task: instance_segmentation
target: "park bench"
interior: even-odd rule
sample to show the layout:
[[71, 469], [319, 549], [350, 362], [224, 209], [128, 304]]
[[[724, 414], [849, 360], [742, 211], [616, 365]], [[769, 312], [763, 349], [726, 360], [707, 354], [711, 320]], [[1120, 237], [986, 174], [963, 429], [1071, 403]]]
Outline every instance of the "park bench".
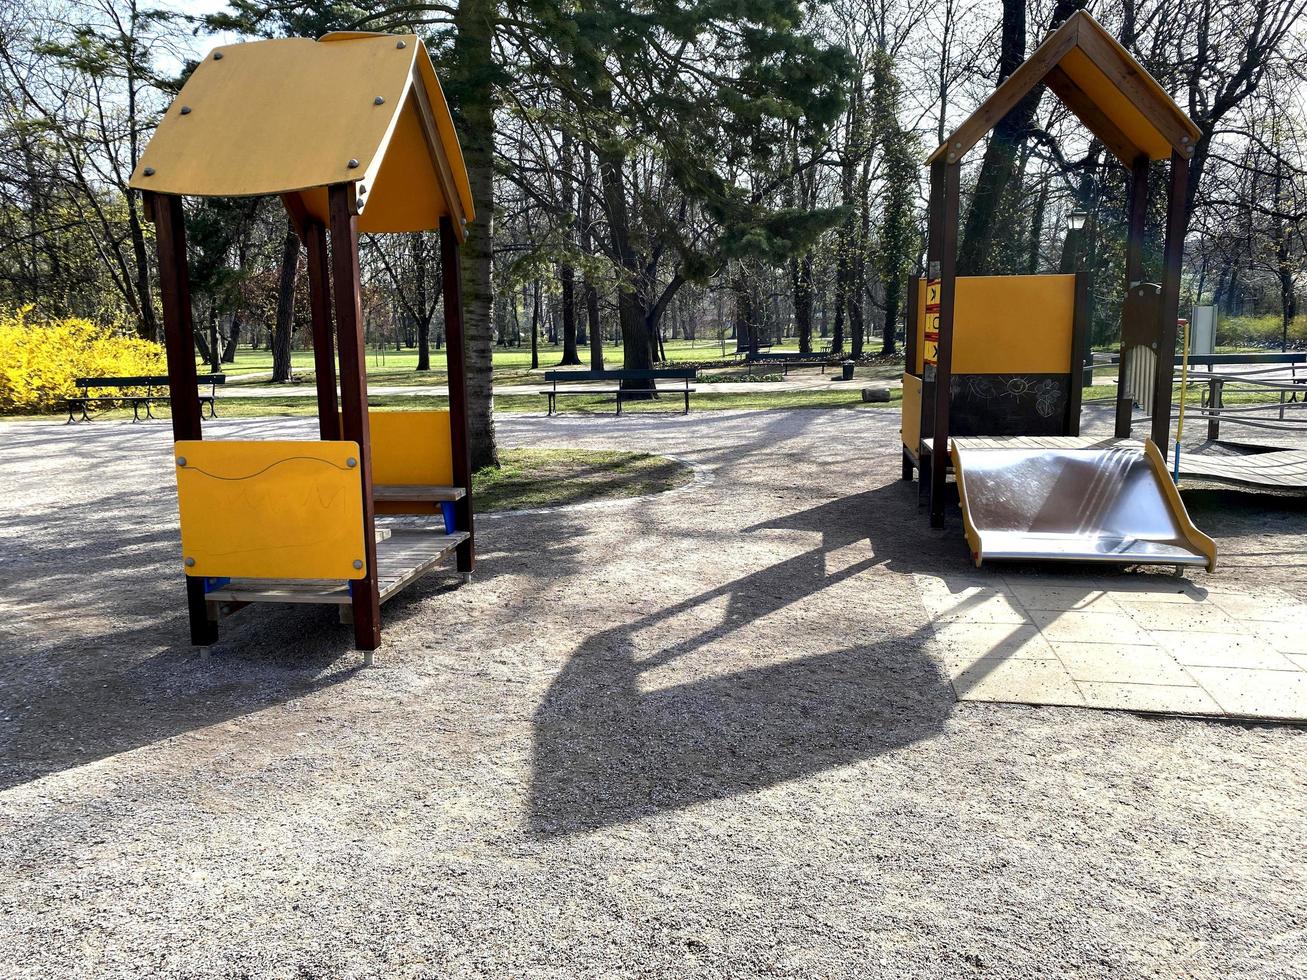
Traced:
[[[684, 395], [684, 414], [689, 414], [689, 395], [696, 390], [689, 385], [697, 376], [697, 368], [676, 368], [668, 369], [581, 371], [545, 371], [545, 380], [551, 383], [551, 389], [540, 392], [548, 398], [548, 415], [556, 415], [556, 399], [561, 396], [599, 396], [615, 398], [617, 415], [621, 416], [623, 399], [642, 398], [659, 392], [653, 385], [659, 380], [682, 380], [685, 387], [672, 389], [672, 393]], [[616, 387], [558, 387], [559, 382], [618, 382]], [[628, 381], [647, 382], [642, 387], [622, 388], [621, 384]]]
[[781, 366], [783, 375], [787, 375], [790, 367], [819, 367], [823, 376], [831, 361], [830, 354], [821, 352], [805, 354], [796, 352], [752, 352], [746, 358], [748, 373], [752, 374], [755, 365], [768, 365]]
[[[73, 383], [81, 390], [80, 394], [66, 399], [70, 422], [91, 420], [90, 407], [98, 405], [108, 408], [119, 402], [131, 404], [134, 422], [142, 421], [141, 408], [145, 409], [145, 419], [153, 421], [152, 404], [170, 402], [167, 375], [153, 376], [93, 377], [76, 378]], [[210, 393], [198, 395], [202, 415], [216, 419], [216, 386], [225, 384], [225, 374], [210, 374], [198, 376], [199, 385], [209, 385]], [[118, 388], [118, 394], [91, 394], [92, 390], [102, 392]], [[145, 394], [133, 393], [125, 390], [145, 388]]]

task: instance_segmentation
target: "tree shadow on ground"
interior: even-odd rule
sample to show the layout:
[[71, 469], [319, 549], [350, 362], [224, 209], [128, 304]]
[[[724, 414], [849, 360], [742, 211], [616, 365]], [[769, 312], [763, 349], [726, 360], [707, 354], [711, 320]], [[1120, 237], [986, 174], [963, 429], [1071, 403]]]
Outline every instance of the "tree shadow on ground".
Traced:
[[[914, 494], [892, 484], [874, 491], [840, 498], [745, 531], [792, 530], [819, 532], [822, 543], [797, 555], [583, 640], [536, 710], [529, 829], [539, 837], [564, 836], [760, 789], [888, 752], [939, 733], [954, 704], [949, 682], [927, 654], [928, 625], [899, 636], [884, 632], [886, 624], [867, 621], [860, 640], [832, 649], [814, 649], [796, 604], [878, 565], [907, 574], [937, 560], [938, 543], [922, 542]], [[777, 613], [780, 621], [791, 620], [775, 643], [785, 656], [723, 675], [710, 670], [683, 684], [647, 690], [648, 673], [723, 640], [750, 641], [731, 636], [761, 618]], [[679, 631], [672, 621], [694, 624], [685, 638], [648, 647], [641, 634]], [[863, 556], [830, 562], [833, 553], [861, 544]]]
[[[98, 524], [97, 540], [81, 544], [30, 535], [23, 540], [12, 571], [0, 574], [1, 606], [9, 618], [0, 627], [0, 790], [299, 699], [349, 680], [362, 668], [362, 658], [354, 649], [352, 627], [339, 625], [335, 605], [255, 604], [222, 621], [219, 640], [205, 664], [189, 641], [183, 578], [177, 567], [177, 529], [140, 527], [132, 502], [108, 497], [90, 502]], [[451, 570], [421, 579], [383, 609], [383, 624], [397, 626], [423, 612], [423, 601], [455, 588]]]

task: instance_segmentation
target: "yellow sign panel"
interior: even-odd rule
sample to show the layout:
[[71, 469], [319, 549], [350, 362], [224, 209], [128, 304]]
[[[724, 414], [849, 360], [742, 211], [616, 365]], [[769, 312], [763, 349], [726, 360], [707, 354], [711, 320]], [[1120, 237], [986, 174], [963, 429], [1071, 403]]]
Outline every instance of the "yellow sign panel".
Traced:
[[937, 279], [927, 280], [926, 291], [925, 322], [923, 340], [923, 364], [936, 365], [938, 360], [940, 317], [941, 281]]
[[357, 443], [341, 441], [179, 441], [174, 447], [185, 574], [196, 576], [287, 579], [357, 580], [366, 574], [360, 455]]

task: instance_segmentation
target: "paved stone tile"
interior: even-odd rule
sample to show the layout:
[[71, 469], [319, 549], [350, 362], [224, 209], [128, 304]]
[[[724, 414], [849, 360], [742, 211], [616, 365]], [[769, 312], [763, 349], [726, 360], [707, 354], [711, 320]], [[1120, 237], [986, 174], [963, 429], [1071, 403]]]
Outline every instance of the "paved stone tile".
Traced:
[[1062, 612], [1046, 610], [1031, 610], [1032, 619], [1050, 641], [1149, 645], [1150, 641], [1146, 632], [1123, 612], [1111, 613], [1073, 610]]
[[941, 621], [934, 625], [935, 637], [941, 652], [946, 658], [976, 660], [985, 657], [1002, 657], [1014, 659], [1057, 660], [1052, 647], [1035, 626], [1027, 624], [959, 622]]
[[1219, 704], [1199, 687], [1122, 683], [1080, 682], [1079, 686], [1087, 706], [1104, 709], [1183, 714], [1219, 715], [1223, 713]]
[[1307, 673], [1300, 671], [1278, 671], [1195, 667], [1190, 669], [1199, 682], [1227, 713], [1240, 716], [1307, 720]]
[[1111, 598], [1138, 603], [1146, 603], [1180, 605], [1200, 604], [1209, 601], [1209, 596], [1205, 590], [1190, 583], [1171, 584], [1169, 579], [1158, 582], [1129, 585], [1118, 583], [1113, 583], [1103, 591]]
[[1183, 666], [1196, 666], [1283, 670], [1290, 669], [1294, 666], [1289, 658], [1273, 649], [1268, 640], [1253, 632], [1218, 633], [1169, 631], [1157, 631], [1150, 634], [1151, 638], [1167, 651]]
[[1160, 602], [1181, 604], [1206, 601], [1208, 590], [1204, 583], [1163, 575], [1138, 574], [1109, 577], [1098, 577], [1086, 578], [1085, 584], [1099, 589], [1112, 596], [1124, 595], [1133, 597], [1140, 601]]
[[959, 700], [1008, 702], [1031, 704], [1084, 705], [1084, 699], [1076, 685], [1061, 664], [1055, 660], [1014, 660], [998, 657], [990, 657], [950, 667], [951, 680]]
[[1108, 595], [1100, 590], [1065, 586], [1048, 586], [1011, 583], [1011, 591], [1027, 610], [1050, 610], [1091, 609], [1097, 611], [1119, 611]]
[[1028, 615], [1012, 596], [1006, 595], [976, 593], [970, 596], [941, 598], [937, 597], [923, 597], [923, 602], [937, 620], [983, 623], [1020, 624], [1030, 622]]
[[1158, 576], [1122, 577], [1030, 575], [938, 577], [915, 575], [923, 603], [932, 615], [934, 638], [959, 700], [1088, 706], [1097, 708], [1190, 715], [1214, 715], [1307, 721], [1307, 607], [1279, 589], [1251, 591]]
[[1053, 643], [1053, 648], [1072, 678], [1076, 681], [1180, 686], [1193, 686], [1197, 683], [1165, 650], [1152, 646], [1087, 643]]
[[1213, 592], [1210, 600], [1239, 622], [1276, 622], [1307, 627], [1307, 606], [1287, 597], [1283, 597]]
[[1254, 632], [1279, 652], [1287, 654], [1307, 654], [1307, 628], [1281, 623], [1259, 623], [1249, 624]]
[[1231, 633], [1240, 631], [1239, 623], [1213, 603], [1187, 603], [1183, 604], [1133, 601], [1122, 597], [1118, 602], [1139, 625], [1150, 631], [1174, 631]]

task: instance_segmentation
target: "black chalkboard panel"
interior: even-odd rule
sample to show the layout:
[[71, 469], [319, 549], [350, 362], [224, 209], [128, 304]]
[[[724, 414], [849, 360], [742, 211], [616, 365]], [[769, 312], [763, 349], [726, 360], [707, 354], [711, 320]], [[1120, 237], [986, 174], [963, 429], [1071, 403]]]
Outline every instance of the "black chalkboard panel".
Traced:
[[1038, 436], [1067, 434], [1067, 414], [1071, 380], [1069, 374], [973, 374], [952, 376], [950, 380], [950, 431], [952, 436]]

